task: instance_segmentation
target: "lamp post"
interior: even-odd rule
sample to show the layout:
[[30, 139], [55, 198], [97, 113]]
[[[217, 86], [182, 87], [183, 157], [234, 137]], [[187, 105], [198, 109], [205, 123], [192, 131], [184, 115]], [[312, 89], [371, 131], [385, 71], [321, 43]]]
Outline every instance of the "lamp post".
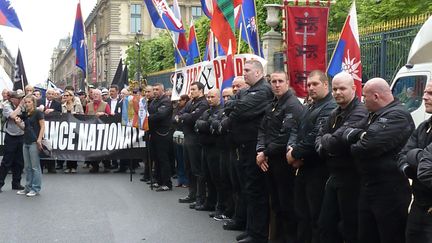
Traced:
[[137, 70], [136, 75], [138, 83], [140, 88], [142, 87], [141, 78], [141, 43], [140, 41], [142, 34], [140, 30], [137, 31], [135, 38], [136, 43], [135, 44], [137, 48], [138, 52], [137, 66]]

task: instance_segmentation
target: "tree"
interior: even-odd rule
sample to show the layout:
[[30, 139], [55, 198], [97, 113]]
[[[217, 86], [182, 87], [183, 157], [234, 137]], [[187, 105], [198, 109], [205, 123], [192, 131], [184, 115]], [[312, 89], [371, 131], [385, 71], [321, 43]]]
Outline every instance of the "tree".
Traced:
[[[399, 19], [432, 11], [432, 1], [417, 1], [395, 0], [356, 0], [359, 28], [367, 26], [374, 25], [391, 20]], [[174, 67], [174, 50], [171, 39], [167, 32], [163, 32], [158, 38], [142, 42], [142, 49], [140, 55], [143, 74], [160, 71]], [[353, 0], [338, 0], [335, 4], [331, 5], [329, 16], [329, 33], [340, 33]], [[256, 0], [256, 5], [259, 33], [261, 39], [264, 34], [270, 30], [265, 21], [267, 17], [267, 12], [264, 4], [276, 3], [283, 4], [282, 0]], [[204, 55], [210, 22], [205, 15], [199, 19], [195, 21], [198, 43], [202, 57]], [[127, 56], [126, 61], [128, 65], [130, 78], [135, 77], [138, 54], [136, 46], [130, 46], [126, 52]], [[249, 51], [246, 43], [242, 42], [241, 53], [245, 53]], [[282, 19], [280, 25], [275, 29], [281, 31], [282, 27]], [[238, 29], [236, 35], [238, 37]]]

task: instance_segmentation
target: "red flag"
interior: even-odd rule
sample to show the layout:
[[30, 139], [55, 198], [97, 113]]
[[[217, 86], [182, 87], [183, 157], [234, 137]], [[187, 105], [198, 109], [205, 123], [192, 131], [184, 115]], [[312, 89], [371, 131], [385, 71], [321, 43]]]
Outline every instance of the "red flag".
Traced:
[[[229, 2], [232, 0], [215, 0], [213, 7], [213, 15], [210, 26], [215, 36], [221, 45], [225, 53], [227, 53], [229, 48], [229, 43], [231, 39], [231, 44], [233, 49], [237, 49], [236, 42], [235, 31], [233, 2]], [[220, 6], [225, 6], [222, 10]]]
[[285, 10], [287, 14], [287, 39], [286, 37], [287, 45], [288, 66], [290, 81], [290, 86], [295, 90], [297, 97], [306, 97], [307, 93], [306, 84], [309, 73], [314, 70], [320, 70], [325, 71], [326, 67], [327, 47], [327, 37], [328, 7], [308, 7], [286, 6]]

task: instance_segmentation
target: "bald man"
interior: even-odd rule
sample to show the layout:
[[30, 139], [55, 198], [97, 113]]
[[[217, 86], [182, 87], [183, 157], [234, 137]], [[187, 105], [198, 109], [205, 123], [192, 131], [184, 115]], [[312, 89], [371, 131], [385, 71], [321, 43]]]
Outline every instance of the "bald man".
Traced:
[[323, 159], [326, 159], [326, 165], [330, 173], [329, 179], [327, 180], [323, 202], [319, 220], [320, 237], [321, 243], [357, 243], [358, 199], [360, 180], [353, 158], [350, 154], [350, 146], [342, 141], [343, 132], [348, 128], [353, 126], [365, 118], [368, 113], [364, 105], [356, 96], [356, 88], [353, 77], [344, 71], [334, 76], [332, 83], [332, 94], [338, 106], [330, 114], [329, 118], [321, 128], [318, 134], [315, 144], [317, 151]]
[[223, 89], [222, 93], [222, 97], [224, 101], [224, 103], [228, 101], [231, 97], [233, 94], [233, 89], [231, 88], [226, 88], [224, 89]]
[[344, 140], [351, 144], [350, 149], [358, 167], [361, 179], [359, 199], [359, 211], [358, 242], [383, 243], [405, 243], [405, 229], [409, 204], [411, 200], [411, 195], [408, 180], [398, 171], [397, 160], [398, 154], [406, 143], [414, 128], [414, 123], [409, 113], [399, 101], [395, 100], [387, 82], [381, 78], [373, 78], [365, 84], [363, 92], [365, 105], [369, 112], [369, 117], [363, 120], [364, 127], [346, 129], [343, 136]]
[[239, 76], [235, 77], [232, 83], [232, 89], [234, 94], [235, 94], [240, 90], [245, 88], [249, 88], [249, 86], [246, 82], [243, 76]]
[[222, 214], [224, 210], [224, 206], [221, 188], [219, 164], [220, 164], [220, 156], [221, 150], [219, 146], [221, 137], [210, 128], [212, 121], [216, 119], [221, 108], [220, 103], [220, 89], [211, 89], [207, 95], [207, 99], [209, 107], [200, 117], [196, 122], [195, 129], [199, 135], [199, 141], [203, 148], [203, 160], [201, 164], [201, 170], [202, 172], [198, 179], [200, 185], [206, 185], [207, 189], [207, 197], [204, 204], [196, 206], [195, 209], [199, 211], [211, 211], [215, 210], [216, 214]]

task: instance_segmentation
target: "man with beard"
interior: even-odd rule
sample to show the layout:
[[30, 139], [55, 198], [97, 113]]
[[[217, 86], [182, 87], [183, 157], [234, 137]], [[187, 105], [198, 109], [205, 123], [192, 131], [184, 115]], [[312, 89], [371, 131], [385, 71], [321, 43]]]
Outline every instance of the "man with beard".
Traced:
[[362, 121], [367, 115], [367, 110], [356, 96], [356, 88], [353, 77], [344, 71], [334, 76], [332, 83], [332, 93], [338, 107], [330, 113], [329, 118], [319, 132], [316, 141], [316, 145], [317, 151], [325, 161], [330, 174], [325, 187], [325, 192], [319, 220], [320, 237], [321, 243], [357, 243], [358, 197], [360, 185], [360, 179], [354, 162], [354, 158], [351, 156], [349, 144], [343, 143], [342, 136], [344, 131]]
[[160, 83], [156, 83], [153, 87], [155, 97], [148, 108], [149, 115], [148, 117], [150, 137], [150, 142], [154, 152], [153, 157], [155, 161], [156, 169], [156, 179], [158, 186], [157, 191], [165, 191], [172, 190], [171, 176], [169, 156], [166, 150], [172, 137], [170, 137], [170, 130], [172, 110], [171, 101], [165, 94], [164, 86]]
[[310, 73], [307, 79], [307, 88], [309, 96], [313, 101], [309, 106], [301, 119], [301, 123], [296, 137], [291, 135], [288, 145], [287, 159], [288, 163], [297, 169], [297, 175], [295, 179], [295, 203], [294, 205], [298, 221], [298, 231], [297, 235], [298, 241], [303, 243], [319, 242], [318, 220], [320, 213], [324, 191], [325, 184], [328, 177], [328, 173], [323, 159], [321, 159], [315, 149], [315, 141], [319, 130], [327, 119], [330, 113], [336, 106], [335, 102], [329, 90], [328, 78], [325, 73], [319, 70], [315, 70]]

